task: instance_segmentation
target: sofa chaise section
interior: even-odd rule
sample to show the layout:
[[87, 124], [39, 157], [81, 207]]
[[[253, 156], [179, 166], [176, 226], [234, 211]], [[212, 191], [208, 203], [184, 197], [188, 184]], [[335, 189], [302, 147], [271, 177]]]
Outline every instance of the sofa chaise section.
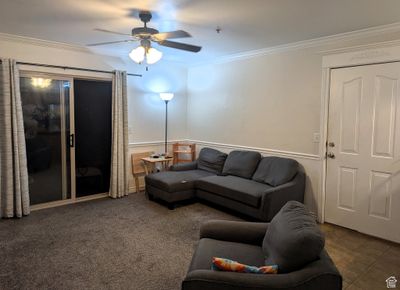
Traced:
[[145, 176], [146, 189], [146, 193], [149, 199], [158, 198], [168, 203], [170, 209], [174, 208], [174, 203], [184, 200], [191, 199], [195, 196], [195, 189], [194, 185], [195, 181], [205, 177], [213, 176], [222, 171], [222, 167], [225, 161], [227, 155], [226, 154], [210, 148], [205, 148], [200, 153], [198, 160], [191, 162], [178, 164], [171, 166], [170, 171], [155, 173]]

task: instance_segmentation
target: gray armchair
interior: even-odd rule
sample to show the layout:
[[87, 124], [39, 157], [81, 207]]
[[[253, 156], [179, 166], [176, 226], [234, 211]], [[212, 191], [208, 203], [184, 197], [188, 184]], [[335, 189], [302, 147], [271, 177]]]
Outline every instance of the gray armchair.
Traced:
[[[276, 220], [270, 223], [259, 223], [224, 221], [211, 221], [202, 225], [200, 232], [200, 239], [188, 272], [182, 284], [182, 290], [198, 290], [202, 289], [215, 290], [277, 289], [316, 290], [338, 290], [342, 288], [342, 278], [326, 251], [322, 247], [318, 235], [314, 235], [307, 226], [302, 229], [303, 233], [299, 233], [296, 229], [287, 229], [282, 220], [288, 219], [287, 210], [290, 205], [283, 208], [283, 214], [278, 214]], [[258, 274], [226, 272], [211, 270], [212, 257], [219, 257], [231, 259], [248, 265], [261, 266], [267, 264], [269, 258], [274, 257], [273, 263], [277, 264], [281, 269], [278, 274]], [[270, 230], [276, 242], [267, 239], [266, 232]], [[291, 230], [285, 237], [279, 238], [285, 230]], [[273, 222], [281, 228], [277, 231], [274, 227]], [[283, 257], [288, 254], [290, 258], [285, 262]], [[290, 255], [299, 250], [298, 256]], [[280, 257], [278, 253], [283, 251], [284, 256]], [[265, 251], [269, 252], [269, 257], [265, 255]], [[286, 243], [289, 249], [285, 249]], [[304, 222], [303, 218], [299, 219]]]

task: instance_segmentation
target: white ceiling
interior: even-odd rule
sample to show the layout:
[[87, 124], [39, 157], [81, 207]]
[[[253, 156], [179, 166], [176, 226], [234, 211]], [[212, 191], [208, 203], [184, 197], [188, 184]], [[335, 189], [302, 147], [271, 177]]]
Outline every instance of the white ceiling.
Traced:
[[[101, 28], [129, 33], [132, 28], [143, 24], [135, 17], [135, 10], [147, 9], [157, 13], [149, 25], [163, 31], [182, 29], [191, 33], [193, 38], [176, 40], [203, 46], [202, 52], [196, 54], [160, 47], [166, 59], [193, 63], [221, 56], [341, 33], [382, 25], [400, 22], [400, 0], [394, 0], [192, 0], [50, 0], [0, 0], [0, 32], [42, 39], [84, 45], [90, 43], [127, 39], [126, 37], [93, 31], [93, 28]], [[120, 56], [126, 56], [136, 43], [127, 43], [91, 48], [99, 53]], [[218, 25], [222, 28], [221, 34], [217, 34], [215, 29]]]

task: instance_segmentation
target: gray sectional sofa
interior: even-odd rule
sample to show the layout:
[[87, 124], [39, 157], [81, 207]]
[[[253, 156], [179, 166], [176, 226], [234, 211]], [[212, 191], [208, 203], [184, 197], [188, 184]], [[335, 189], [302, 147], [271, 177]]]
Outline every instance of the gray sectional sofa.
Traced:
[[277, 157], [262, 157], [260, 153], [251, 151], [233, 151], [228, 154], [210, 148], [203, 148], [200, 152], [197, 160], [193, 162], [174, 165], [168, 171], [151, 174], [145, 177], [146, 187], [146, 193], [149, 199], [158, 198], [168, 203], [171, 209], [176, 202], [196, 197], [203, 200], [223, 206], [238, 212], [263, 221], [270, 221], [286, 202], [292, 200], [303, 202], [305, 183], [305, 174], [299, 170], [299, 165], [295, 160]]

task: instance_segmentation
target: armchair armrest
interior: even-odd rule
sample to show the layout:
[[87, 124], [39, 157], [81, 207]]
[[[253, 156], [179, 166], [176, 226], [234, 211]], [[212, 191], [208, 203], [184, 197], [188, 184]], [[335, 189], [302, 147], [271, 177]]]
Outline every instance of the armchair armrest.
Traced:
[[232, 221], [216, 220], [212, 220], [201, 225], [200, 231], [200, 238], [208, 238], [225, 241], [246, 243], [261, 246], [268, 226], [268, 224], [266, 223], [246, 222]]
[[288, 201], [293, 200], [303, 203], [304, 199], [305, 183], [305, 173], [299, 171], [292, 181], [276, 187], [272, 190], [265, 193], [262, 198], [261, 210], [265, 215], [265, 219], [269, 221], [273, 218], [276, 214]]
[[325, 251], [322, 251], [320, 259], [307, 265], [302, 269], [286, 274], [258, 274], [229, 272], [215, 271], [207, 269], [198, 269], [189, 272], [182, 283], [182, 290], [200, 290], [204, 289], [213, 290], [252, 290], [269, 289], [274, 290], [278, 289], [295, 290], [318, 290], [322, 289], [327, 290], [338, 290], [342, 289], [342, 278], [340, 274]]
[[197, 161], [193, 161], [191, 162], [181, 163], [175, 164], [171, 166], [170, 165], [170, 170], [173, 171], [182, 171], [193, 170], [197, 169]]

